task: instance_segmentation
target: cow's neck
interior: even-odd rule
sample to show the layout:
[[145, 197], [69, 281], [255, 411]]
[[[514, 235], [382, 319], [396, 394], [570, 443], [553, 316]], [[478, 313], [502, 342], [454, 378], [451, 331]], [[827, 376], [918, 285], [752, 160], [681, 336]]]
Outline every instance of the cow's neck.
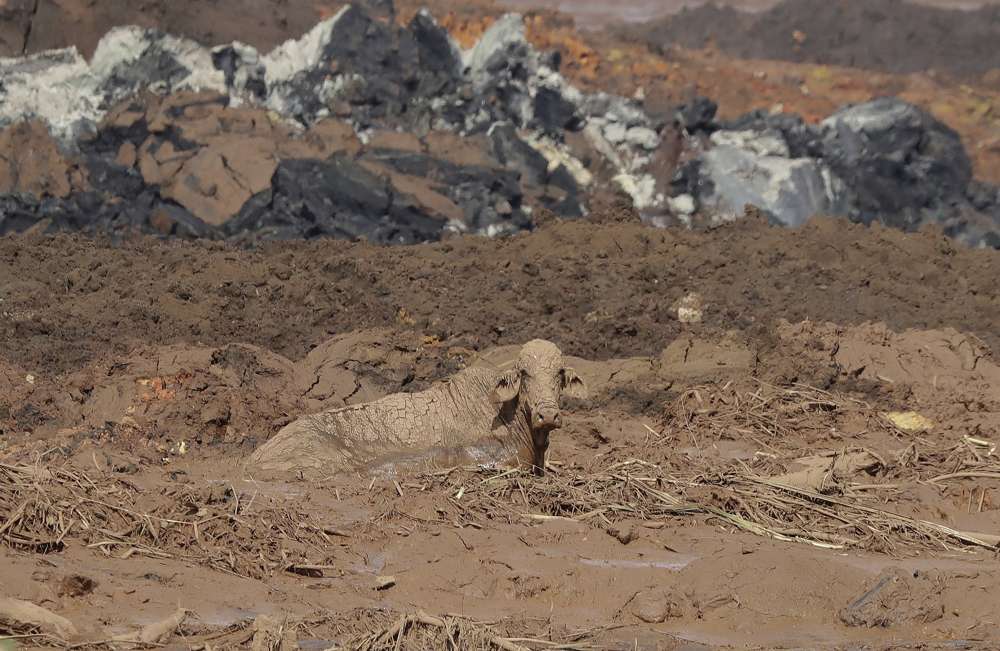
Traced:
[[523, 465], [530, 468], [534, 461], [534, 447], [532, 434], [530, 426], [530, 415], [527, 408], [519, 396], [512, 401], [504, 405], [499, 412], [499, 420], [503, 423], [502, 442], [509, 458], [515, 458]]
[[513, 400], [499, 407], [489, 399], [482, 400], [482, 396], [490, 396], [495, 389], [498, 377], [497, 373], [482, 373], [477, 370], [466, 374], [462, 381], [472, 383], [475, 390], [470, 391], [468, 386], [459, 387], [453, 383], [451, 394], [455, 411], [462, 423], [468, 423], [469, 427], [466, 431], [484, 434], [491, 433], [495, 441], [502, 449], [503, 455], [511, 459], [516, 459], [530, 468], [534, 460], [532, 435], [530, 427], [530, 416], [519, 395]]

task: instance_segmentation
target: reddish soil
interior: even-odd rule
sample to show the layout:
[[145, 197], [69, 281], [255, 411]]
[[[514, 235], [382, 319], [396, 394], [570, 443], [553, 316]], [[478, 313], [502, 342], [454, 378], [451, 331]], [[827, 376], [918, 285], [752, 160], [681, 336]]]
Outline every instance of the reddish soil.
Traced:
[[[1000, 509], [1000, 366], [996, 364], [1000, 253], [956, 249], [937, 233], [906, 234], [820, 219], [797, 231], [773, 228], [754, 218], [705, 233], [652, 229], [609, 212], [608, 223], [549, 223], [536, 232], [498, 241], [464, 238], [402, 249], [336, 242], [280, 244], [249, 252], [206, 243], [141, 241], [116, 247], [75, 237], [22, 237], [0, 240], [0, 579], [6, 594], [67, 618], [72, 624], [14, 621], [0, 600], [0, 630], [14, 631], [25, 648], [99, 642], [163, 619], [181, 606], [191, 612], [153, 639], [184, 648], [330, 648], [356, 636], [354, 648], [396, 648], [396, 635], [365, 641], [407, 614], [400, 649], [447, 648], [439, 623], [452, 626], [463, 650], [497, 636], [532, 649], [550, 648], [527, 638], [582, 648], [643, 649], [786, 648], [995, 648], [999, 641], [991, 595], [1000, 589]], [[336, 476], [318, 483], [255, 480], [241, 465], [252, 449], [297, 415], [426, 386], [471, 363], [503, 363], [523, 341], [538, 336], [558, 341], [588, 385], [591, 397], [564, 404], [566, 425], [554, 435], [547, 477], [497, 470], [397, 465], [394, 475]]]

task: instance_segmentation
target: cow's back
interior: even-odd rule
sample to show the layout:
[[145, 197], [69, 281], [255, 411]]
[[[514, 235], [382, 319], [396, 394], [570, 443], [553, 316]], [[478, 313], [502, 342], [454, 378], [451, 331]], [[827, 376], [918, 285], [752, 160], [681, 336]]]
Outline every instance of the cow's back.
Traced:
[[327, 475], [346, 470], [360, 469], [384, 456], [412, 450], [459, 447], [496, 435], [492, 430], [497, 409], [486, 390], [497, 375], [494, 370], [479, 367], [464, 370], [446, 382], [439, 383], [424, 391], [412, 394], [396, 393], [371, 402], [332, 409], [300, 418], [286, 426], [251, 455], [249, 466], [264, 471], [285, 472], [296, 471], [311, 475]]

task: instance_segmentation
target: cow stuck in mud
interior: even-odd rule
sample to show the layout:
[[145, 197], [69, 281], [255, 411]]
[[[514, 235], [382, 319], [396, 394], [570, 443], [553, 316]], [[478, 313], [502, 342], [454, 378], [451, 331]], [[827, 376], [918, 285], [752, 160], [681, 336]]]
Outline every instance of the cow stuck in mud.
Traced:
[[497, 462], [513, 461], [533, 468], [536, 474], [543, 474], [550, 433], [561, 426], [560, 396], [585, 397], [586, 385], [574, 370], [564, 365], [561, 350], [551, 342], [536, 339], [524, 344], [512, 368], [505, 370], [481, 367], [468, 368], [422, 392], [393, 394], [371, 402], [328, 410], [302, 417], [286, 426], [251, 455], [247, 467], [251, 472], [292, 472], [304, 477], [328, 476], [341, 471], [369, 468], [398, 456], [425, 451], [475, 449]]

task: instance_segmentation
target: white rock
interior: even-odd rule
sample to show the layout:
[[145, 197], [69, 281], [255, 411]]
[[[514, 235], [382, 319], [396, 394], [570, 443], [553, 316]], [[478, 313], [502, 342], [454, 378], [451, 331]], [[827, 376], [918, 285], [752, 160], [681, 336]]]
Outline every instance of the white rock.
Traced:
[[659, 145], [660, 140], [658, 134], [651, 128], [639, 126], [628, 128], [625, 139], [631, 145], [650, 151], [655, 150]]
[[622, 173], [614, 177], [614, 181], [618, 184], [620, 188], [630, 196], [636, 209], [642, 210], [659, 206], [662, 202], [662, 198], [656, 191], [655, 179], [649, 175], [640, 176]]
[[493, 56], [506, 50], [509, 46], [520, 44], [527, 45], [525, 34], [525, 29], [522, 16], [516, 13], [510, 13], [503, 16], [492, 24], [483, 34], [479, 41], [469, 50], [463, 53], [463, 64], [468, 69], [474, 84], [478, 87], [482, 87], [490, 81], [490, 74], [487, 68], [488, 64]]
[[667, 199], [668, 205], [672, 212], [678, 215], [685, 216], [691, 216], [696, 210], [696, 203], [694, 197], [689, 194], [682, 194], [675, 197], [671, 197]]
[[0, 101], [0, 125], [28, 117], [36, 117], [47, 122], [56, 138], [72, 141], [81, 122], [96, 122], [103, 114], [97, 80], [91, 73], [88, 65], [74, 47], [62, 50], [50, 51], [24, 58], [0, 58], [0, 79], [3, 89]]
[[702, 322], [704, 308], [701, 296], [697, 293], [691, 292], [680, 299], [673, 304], [672, 308], [676, 313], [678, 320], [682, 323], [689, 324]]
[[794, 159], [776, 156], [761, 156], [750, 151], [726, 145], [714, 147], [702, 155], [702, 174], [712, 182], [712, 196], [701, 198], [703, 204], [707, 204], [723, 219], [732, 219], [742, 215], [745, 204], [751, 204], [767, 211], [787, 226], [797, 227], [816, 214], [843, 214], [847, 199], [843, 183], [822, 162], [808, 158]]
[[720, 130], [711, 134], [710, 141], [717, 146], [725, 146], [737, 148], [763, 156], [775, 156], [789, 158], [790, 152], [787, 143], [779, 132], [768, 130], [762, 132], [750, 130], [738, 131]]
[[550, 173], [556, 170], [561, 165], [566, 167], [578, 185], [585, 187], [589, 186], [593, 179], [591, 174], [579, 160], [570, 154], [565, 145], [555, 142], [547, 137], [530, 135], [525, 141], [545, 157], [548, 162], [548, 169]]
[[625, 126], [617, 121], [604, 126], [603, 134], [607, 141], [613, 145], [619, 145], [625, 142], [627, 138], [627, 130]]
[[344, 13], [349, 9], [349, 5], [344, 7], [335, 15], [319, 23], [299, 39], [289, 39], [261, 58], [266, 71], [266, 80], [269, 87], [277, 83], [288, 81], [301, 71], [315, 68], [320, 62], [324, 48], [330, 41], [333, 28]]

